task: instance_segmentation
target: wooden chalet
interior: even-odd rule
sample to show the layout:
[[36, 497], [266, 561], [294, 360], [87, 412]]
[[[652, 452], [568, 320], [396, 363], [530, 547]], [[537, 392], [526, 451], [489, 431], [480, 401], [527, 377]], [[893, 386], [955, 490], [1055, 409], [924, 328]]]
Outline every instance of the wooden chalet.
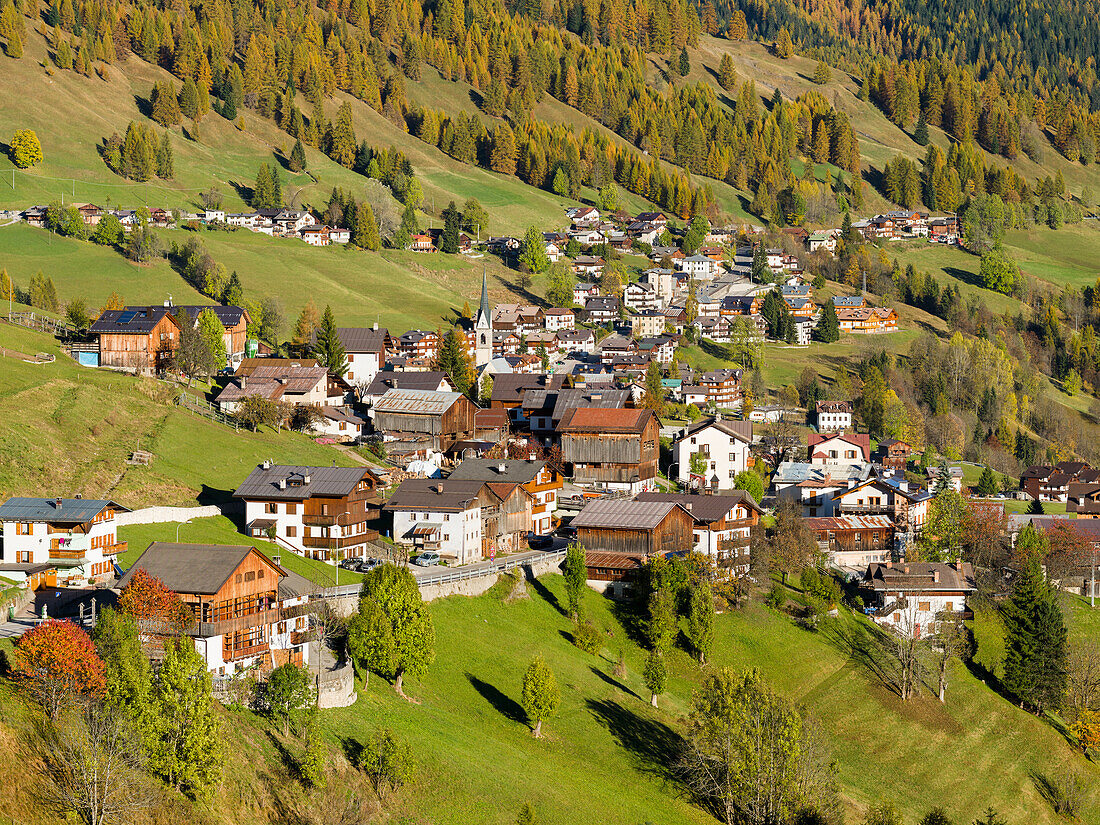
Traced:
[[234, 546], [153, 542], [118, 582], [118, 589], [124, 588], [140, 569], [161, 580], [168, 589], [176, 593], [193, 614], [194, 623], [183, 632], [204, 644], [196, 647], [204, 657], [209, 670], [228, 676], [241, 667], [257, 666], [267, 670], [286, 662], [301, 664], [308, 660], [305, 594], [300, 588], [281, 586], [288, 577], [287, 571], [249, 545]]
[[694, 521], [690, 513], [679, 503], [663, 501], [636, 501], [620, 499], [598, 499], [587, 504], [571, 523], [577, 531], [577, 541], [587, 549], [604, 552], [631, 554], [645, 557], [690, 551], [694, 545]]
[[475, 431], [475, 406], [462, 394], [455, 392], [391, 389], [377, 400], [371, 412], [376, 430], [382, 433], [388, 451], [400, 453], [413, 453], [423, 451], [447, 453], [459, 442], [473, 439]]
[[170, 308], [161, 306], [130, 307], [120, 310], [105, 310], [89, 329], [89, 334], [98, 340], [98, 359], [94, 365], [148, 374], [162, 371], [168, 367], [179, 344], [180, 327]]
[[659, 453], [659, 422], [652, 411], [643, 409], [613, 409], [582, 407], [572, 409], [562, 417], [558, 430], [561, 440], [563, 461], [572, 466], [573, 478], [577, 484], [612, 489], [623, 489], [635, 494], [650, 486], [656, 476]]

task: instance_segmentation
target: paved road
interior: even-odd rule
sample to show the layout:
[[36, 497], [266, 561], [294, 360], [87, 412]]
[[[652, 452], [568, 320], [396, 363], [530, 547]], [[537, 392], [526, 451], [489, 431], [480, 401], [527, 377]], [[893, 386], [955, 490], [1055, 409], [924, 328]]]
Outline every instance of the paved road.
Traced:
[[420, 567], [414, 564], [410, 564], [409, 569], [417, 579], [434, 576], [445, 572], [461, 572], [473, 575], [493, 569], [499, 564], [504, 562], [524, 564], [541, 559], [546, 554], [565, 549], [568, 544], [568, 540], [554, 536], [554, 547], [537, 550], [531, 550], [505, 556], [499, 556], [494, 560], [488, 560], [458, 567], [444, 567], [439, 565], [430, 567]]

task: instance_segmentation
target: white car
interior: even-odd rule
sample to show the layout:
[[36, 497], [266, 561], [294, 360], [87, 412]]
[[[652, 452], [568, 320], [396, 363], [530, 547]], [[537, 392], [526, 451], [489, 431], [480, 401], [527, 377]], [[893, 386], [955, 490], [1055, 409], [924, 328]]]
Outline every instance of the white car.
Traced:
[[440, 556], [438, 552], [429, 550], [421, 553], [413, 560], [413, 564], [424, 567], [434, 566], [440, 564]]

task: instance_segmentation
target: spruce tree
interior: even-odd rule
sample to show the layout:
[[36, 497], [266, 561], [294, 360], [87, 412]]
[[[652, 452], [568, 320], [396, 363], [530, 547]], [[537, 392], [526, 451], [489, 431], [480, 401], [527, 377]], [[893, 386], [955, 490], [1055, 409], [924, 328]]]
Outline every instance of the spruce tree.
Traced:
[[167, 130], [163, 135], [158, 149], [156, 158], [157, 172], [157, 177], [167, 180], [174, 178], [174, 159], [171, 144]]
[[457, 209], [454, 201], [452, 199], [442, 214], [444, 221], [444, 227], [441, 238], [440, 251], [449, 254], [456, 254], [459, 250], [459, 237], [462, 220], [462, 215]]
[[926, 146], [929, 142], [929, 137], [928, 126], [923, 111], [922, 111], [919, 117], [914, 131], [913, 138], [916, 143], [921, 146]]
[[533, 274], [540, 274], [549, 268], [550, 261], [546, 251], [546, 243], [542, 233], [537, 227], [531, 226], [527, 230], [523, 239], [519, 259], [520, 264]]
[[342, 377], [349, 370], [345, 350], [339, 336], [333, 312], [327, 304], [316, 331], [316, 338], [313, 348], [313, 352], [319, 364], [327, 368], [330, 374]]
[[814, 332], [814, 336], [816, 340], [826, 343], [831, 343], [837, 341], [840, 336], [839, 322], [833, 302], [829, 300], [825, 302], [820, 320]]
[[189, 78], [184, 82], [181, 90], [179, 100], [179, 107], [183, 116], [191, 120], [196, 120], [201, 116], [198, 87], [193, 79]]
[[378, 251], [381, 247], [381, 242], [378, 224], [370, 204], [364, 203], [358, 205], [356, 217], [356, 223], [353, 233], [352, 243], [365, 250]]
[[222, 299], [223, 303], [227, 306], [241, 306], [243, 303], [243, 289], [237, 272], [233, 269], [223, 292]]
[[690, 71], [690, 61], [685, 45], [681, 50], [678, 60], [678, 72], [681, 77], [686, 77]]
[[304, 146], [299, 138], [297, 139], [291, 152], [289, 159], [289, 166], [292, 171], [297, 172], [305, 171], [307, 167], [307, 161]]
[[1065, 694], [1067, 662], [1067, 633], [1061, 608], [1053, 587], [1045, 580], [1040, 561], [1033, 553], [1026, 561], [1015, 586], [1012, 598], [1004, 614], [1005, 632], [1005, 651], [1003, 684], [1021, 703], [1033, 707], [1040, 714], [1045, 710], [1057, 711]]

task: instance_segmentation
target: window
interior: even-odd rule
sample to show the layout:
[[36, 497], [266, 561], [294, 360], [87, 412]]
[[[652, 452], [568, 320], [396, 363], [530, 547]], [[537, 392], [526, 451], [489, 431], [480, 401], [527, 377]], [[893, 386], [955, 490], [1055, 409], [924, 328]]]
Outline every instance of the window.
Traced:
[[265, 574], [265, 572], [263, 568], [261, 568], [257, 571], [256, 575], [256, 579], [260, 579], [264, 578]]
[[235, 578], [235, 582], [239, 584], [240, 583], [242, 583], [243, 579], [243, 574], [239, 573], [237, 573]]
[[918, 602], [918, 610], [921, 611], [926, 612], [930, 611], [930, 602], [926, 601]]
[[286, 508], [286, 513], [289, 515], [297, 513], [297, 503], [287, 503]]
[[286, 533], [287, 537], [292, 537], [290, 538], [297, 537], [296, 526], [292, 525], [286, 526]]
[[256, 576], [255, 571], [246, 571], [244, 575], [244, 581], [249, 582], [254, 581]]
[[265, 513], [270, 514], [278, 514], [278, 507], [277, 503], [273, 502], [266, 502], [265, 505]]

